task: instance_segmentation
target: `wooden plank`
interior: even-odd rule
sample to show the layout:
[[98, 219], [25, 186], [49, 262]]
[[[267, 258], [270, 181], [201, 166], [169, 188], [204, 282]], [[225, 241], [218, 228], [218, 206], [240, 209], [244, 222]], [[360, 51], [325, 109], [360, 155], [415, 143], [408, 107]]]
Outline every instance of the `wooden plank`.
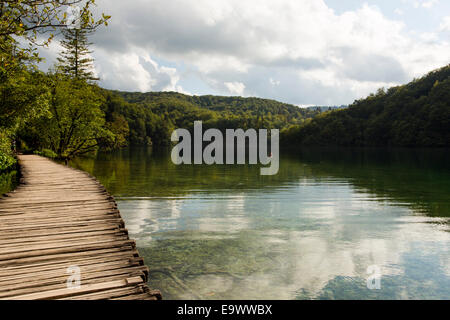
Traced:
[[58, 299], [59, 300], [102, 300], [118, 298], [123, 297], [133, 296], [141, 294], [148, 296], [148, 293], [146, 294], [142, 286], [137, 286], [135, 287], [127, 287], [123, 288], [106, 290], [96, 293], [82, 294], [75, 296]]
[[[28, 274], [17, 276], [14, 278], [5, 279], [0, 282], [3, 291], [12, 290], [16, 290], [22, 288], [26, 288], [58, 283], [65, 285], [68, 279], [67, 268], [62, 268], [59, 270], [39, 273], [35, 275]], [[81, 268], [81, 281], [92, 278], [95, 274], [96, 277], [103, 277], [109, 275], [129, 275], [132, 271], [136, 273], [143, 273], [147, 272], [146, 266], [141, 266], [126, 262], [121, 263], [93, 265]]]
[[124, 246], [122, 247], [117, 247], [85, 251], [64, 253], [59, 254], [40, 255], [36, 256], [5, 260], [0, 262], [0, 267], [11, 266], [26, 266], [33, 263], [44, 262], [55, 262], [55, 263], [63, 261], [66, 262], [76, 261], [78, 259], [93, 257], [103, 257], [104, 255], [108, 255], [118, 253], [124, 253], [129, 254], [134, 256], [138, 256], [138, 252], [130, 246]]
[[78, 289], [62, 289], [25, 295], [21, 295], [10, 298], [10, 300], [34, 300], [51, 299], [55, 299], [78, 295], [87, 293], [115, 288], [128, 286], [136, 284], [141, 284], [143, 280], [139, 277], [135, 277], [124, 280], [120, 280], [108, 282], [89, 285], [84, 286]]
[[46, 248], [43, 248], [36, 246], [32, 248], [12, 248], [0, 251], [0, 260], [16, 259], [20, 257], [28, 257], [53, 254], [84, 251], [123, 246], [130, 245], [135, 248], [135, 242], [132, 240], [121, 240], [119, 241], [102, 241], [87, 243], [79, 243], [72, 245], [69, 244], [58, 246], [47, 245]]
[[[0, 298], [10, 300], [47, 299], [143, 299], [148, 300], [161, 298], [159, 291], [150, 291], [146, 284], [148, 276], [148, 269], [136, 250], [136, 244], [129, 237], [114, 199], [95, 178], [81, 171], [57, 164], [47, 159], [34, 155], [20, 156], [19, 159], [22, 174], [21, 186], [0, 200]], [[70, 265], [79, 267], [82, 286], [77, 290], [67, 288], [67, 269]]]
[[143, 265], [143, 259], [135, 256], [129, 252], [120, 252], [104, 254], [100, 256], [98, 254], [93, 257], [86, 257], [84, 256], [65, 259], [62, 261], [47, 261], [35, 263], [29, 263], [25, 265], [16, 265], [5, 267], [0, 268], [0, 276], [12, 274], [31, 273], [38, 272], [42, 270], [53, 270], [66, 267], [66, 269], [68, 265], [75, 265], [80, 266], [92, 264], [102, 262], [110, 262], [122, 260], [131, 261]]
[[[0, 299], [6, 299], [9, 297], [13, 297], [26, 294], [42, 292], [63, 289], [67, 289], [67, 284], [65, 280], [56, 281], [52, 281], [52, 279], [48, 279], [44, 282], [46, 283], [42, 282], [37, 285], [26, 286], [19, 289], [13, 288], [10, 290], [0, 292]], [[142, 271], [131, 272], [127, 272], [122, 269], [121, 272], [115, 272], [117, 273], [112, 275], [107, 272], [98, 272], [94, 274], [89, 274], [82, 278], [82, 287], [87, 285], [100, 283], [125, 279], [128, 277], [141, 277], [141, 279], [145, 279], [145, 276]]]
[[125, 230], [127, 229], [122, 229], [113, 224], [99, 224], [85, 227], [79, 226], [73, 227], [69, 227], [58, 229], [49, 229], [29, 230], [25, 235], [12, 231], [4, 231], [0, 233], [0, 241], [4, 239], [8, 239], [23, 238], [24, 236], [29, 237], [44, 237], [47, 235], [55, 235], [74, 234], [86, 232], [94, 232], [112, 230]]

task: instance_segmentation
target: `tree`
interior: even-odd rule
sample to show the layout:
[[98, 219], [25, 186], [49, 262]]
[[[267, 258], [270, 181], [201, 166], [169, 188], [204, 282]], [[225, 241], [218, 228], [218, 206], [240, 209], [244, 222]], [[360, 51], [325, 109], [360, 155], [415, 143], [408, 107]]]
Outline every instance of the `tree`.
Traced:
[[127, 144], [127, 139], [130, 133], [129, 125], [124, 116], [116, 113], [113, 113], [111, 117], [112, 117], [112, 121], [107, 123], [108, 128], [114, 135], [115, 136], [113, 145], [111, 146], [114, 148], [118, 148], [125, 147]]
[[66, 27], [68, 22], [72, 22], [73, 17], [67, 16], [67, 8], [75, 6], [82, 7], [80, 11], [84, 17], [84, 22], [91, 24], [93, 26], [102, 24], [110, 18], [104, 14], [101, 19], [96, 22], [90, 9], [95, 4], [95, 0], [10, 0], [0, 2], [0, 12], [1, 16], [0, 31], [0, 37], [13, 35], [22, 36], [35, 40], [38, 33], [45, 33], [60, 27]]
[[48, 114], [48, 109], [49, 93], [48, 89], [43, 83], [42, 78], [45, 76], [41, 73], [33, 73], [29, 72], [25, 69], [15, 72], [15, 77], [11, 77], [0, 82], [0, 171], [6, 169], [15, 163], [14, 155], [11, 148], [16, 138], [18, 129], [25, 126], [29, 122], [43, 115]]
[[450, 65], [447, 65], [407, 84], [389, 89], [379, 89], [376, 94], [371, 94], [365, 99], [357, 100], [345, 110], [337, 110], [323, 114], [304, 124], [282, 131], [282, 142], [293, 145], [328, 145], [351, 146], [391, 146], [414, 147], [450, 147]]
[[[107, 25], [107, 22], [110, 17], [103, 14], [100, 19], [95, 19], [91, 10], [91, 6], [95, 5], [95, 0], [12, 0], [0, 2], [0, 70], [8, 66], [17, 64], [19, 62], [40, 60], [36, 50], [36, 46], [48, 45], [54, 37], [54, 33], [59, 29], [64, 28], [74, 22], [86, 28], [94, 29], [103, 24]], [[68, 13], [68, 8], [79, 7], [79, 14], [75, 16]], [[24, 48], [19, 45], [18, 39], [22, 39], [29, 44]], [[44, 37], [41, 36], [48, 33], [48, 36]], [[43, 40], [39, 42], [38, 38]]]
[[[27, 122], [35, 121], [39, 116], [48, 115], [49, 94], [48, 89], [42, 82], [42, 74], [36, 72], [36, 62], [41, 60], [37, 51], [37, 46], [44, 46], [49, 44], [52, 40], [56, 31], [74, 22], [87, 28], [94, 29], [102, 24], [107, 25], [108, 16], [104, 15], [99, 19], [95, 19], [90, 9], [95, 4], [95, 0], [11, 0], [0, 2], [0, 171], [15, 162], [10, 148], [19, 128], [24, 127]], [[78, 17], [68, 14], [67, 9], [77, 5], [80, 9]]]
[[1, 127], [0, 129], [0, 172], [7, 169], [13, 165], [15, 163], [11, 149], [10, 138], [7, 131], [1, 130]]
[[0, 82], [0, 127], [6, 129], [14, 131], [25, 124], [29, 120], [40, 117], [48, 112], [48, 104], [49, 94], [48, 89], [43, 83], [44, 75], [39, 72], [32, 73], [24, 69], [16, 73], [15, 77], [10, 78], [5, 81]]
[[50, 106], [50, 110], [51, 114], [47, 117], [41, 117], [37, 124], [43, 140], [42, 146], [55, 152], [59, 158], [66, 159], [70, 159], [76, 156], [96, 151], [100, 145], [106, 146], [114, 144], [114, 134], [105, 127], [105, 116], [100, 107], [104, 102], [103, 96], [99, 94], [95, 87], [82, 80], [71, 79], [61, 75], [52, 75], [49, 86], [52, 94]]
[[58, 67], [62, 73], [74, 78], [90, 81], [99, 80], [94, 76], [93, 69], [93, 59], [88, 56], [93, 52], [88, 50], [88, 46], [92, 44], [88, 42], [87, 35], [93, 31], [85, 28], [77, 28], [75, 29], [69, 28], [62, 31], [64, 38], [61, 42], [61, 46], [65, 49], [60, 54], [60, 58], [58, 58]]

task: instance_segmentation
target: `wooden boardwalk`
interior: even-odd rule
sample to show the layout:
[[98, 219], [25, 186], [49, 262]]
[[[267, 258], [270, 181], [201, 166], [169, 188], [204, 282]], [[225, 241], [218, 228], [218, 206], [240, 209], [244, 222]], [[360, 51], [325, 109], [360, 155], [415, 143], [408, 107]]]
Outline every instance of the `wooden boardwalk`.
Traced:
[[0, 299], [13, 300], [60, 299], [88, 300], [95, 299], [131, 299], [154, 300], [162, 298], [159, 292], [150, 290], [147, 286], [148, 269], [136, 249], [135, 242], [129, 238], [115, 201], [98, 181], [84, 172], [57, 164], [45, 158], [33, 155], [19, 156], [22, 176], [21, 183], [17, 189], [0, 199]]

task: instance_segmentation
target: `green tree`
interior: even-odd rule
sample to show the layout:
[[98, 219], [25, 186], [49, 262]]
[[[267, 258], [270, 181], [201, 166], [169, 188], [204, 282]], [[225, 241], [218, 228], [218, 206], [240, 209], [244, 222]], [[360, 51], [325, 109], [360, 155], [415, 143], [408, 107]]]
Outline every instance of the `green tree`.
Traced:
[[114, 142], [114, 134], [105, 127], [105, 116], [100, 107], [104, 102], [103, 96], [98, 93], [94, 86], [88, 84], [82, 80], [71, 79], [57, 74], [51, 77], [49, 86], [51, 90], [50, 116], [43, 117], [38, 121], [37, 126], [41, 133], [43, 142], [41, 145], [55, 152], [59, 158], [66, 159], [70, 159], [76, 156], [96, 151], [100, 145], [107, 146], [111, 146]]
[[112, 120], [111, 122], [107, 122], [107, 126], [110, 131], [114, 134], [114, 137], [113, 148], [118, 148], [125, 147], [128, 143], [127, 144], [127, 139], [130, 133], [129, 125], [124, 116], [117, 113], [113, 113], [112, 116]]
[[80, 28], [73, 29], [69, 28], [62, 31], [64, 38], [60, 43], [64, 50], [60, 53], [60, 57], [58, 59], [58, 69], [63, 73], [71, 77], [78, 79], [83, 79], [89, 81], [100, 80], [94, 76], [93, 59], [88, 56], [92, 53], [88, 47], [92, 44], [88, 40], [88, 34], [92, 32], [92, 29]]
[[104, 15], [99, 19], [95, 19], [90, 9], [95, 4], [95, 0], [14, 0], [14, 1], [0, 1], [0, 171], [11, 165], [15, 162], [11, 148], [14, 138], [21, 127], [43, 115], [48, 115], [49, 92], [42, 80], [43, 75], [36, 71], [36, 62], [41, 60], [37, 51], [37, 46], [44, 46], [49, 44], [52, 40], [56, 31], [74, 21], [73, 16], [67, 15], [67, 8], [76, 5], [81, 7], [79, 21], [75, 21], [85, 27], [93, 29], [102, 24], [107, 24], [108, 16]]
[[[11, 67], [25, 61], [32, 62], [40, 59], [36, 50], [37, 46], [48, 45], [54, 37], [54, 33], [61, 28], [65, 28], [70, 24], [75, 22], [86, 28], [95, 29], [98, 25], [106, 24], [110, 17], [103, 14], [100, 19], [95, 19], [91, 10], [91, 6], [95, 5], [95, 0], [16, 0], [12, 1], [4, 1], [0, 2], [0, 71], [11, 71]], [[77, 5], [80, 9], [78, 17], [68, 14], [68, 9]], [[25, 48], [19, 45], [19, 40], [28, 44]]]
[[31, 72], [23, 67], [21, 71], [17, 70], [14, 77], [7, 78], [0, 82], [0, 127], [13, 132], [21, 126], [25, 125], [27, 121], [32, 120], [46, 114], [48, 111], [49, 94], [48, 89], [43, 83], [45, 76], [39, 72]]
[[11, 148], [10, 137], [8, 131], [0, 129], [0, 172], [7, 169], [12, 166], [15, 162], [12, 152]]
[[16, 138], [18, 129], [25, 126], [30, 122], [48, 113], [49, 92], [46, 86], [42, 84], [43, 74], [38, 72], [34, 73], [30, 72], [25, 68], [21, 70], [16, 70], [15, 76], [3, 79], [0, 83], [0, 171], [6, 169], [15, 163], [14, 155], [11, 148]]
[[308, 122], [282, 131], [281, 137], [283, 142], [292, 145], [329, 145], [352, 146], [392, 146], [415, 147], [450, 147], [450, 65], [447, 65], [405, 85], [389, 88], [388, 90], [380, 89], [365, 99], [357, 100], [345, 110], [332, 111], [319, 116]]

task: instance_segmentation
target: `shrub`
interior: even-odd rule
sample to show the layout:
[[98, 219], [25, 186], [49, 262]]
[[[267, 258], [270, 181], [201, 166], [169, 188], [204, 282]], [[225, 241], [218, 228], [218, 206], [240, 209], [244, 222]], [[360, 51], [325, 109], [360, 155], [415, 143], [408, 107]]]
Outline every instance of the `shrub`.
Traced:
[[49, 158], [54, 159], [58, 157], [58, 156], [54, 151], [47, 149], [43, 149], [40, 151], [35, 151], [34, 154], [40, 155]]
[[16, 163], [13, 153], [11, 149], [11, 141], [7, 134], [3, 132], [0, 131], [0, 172], [10, 168]]

